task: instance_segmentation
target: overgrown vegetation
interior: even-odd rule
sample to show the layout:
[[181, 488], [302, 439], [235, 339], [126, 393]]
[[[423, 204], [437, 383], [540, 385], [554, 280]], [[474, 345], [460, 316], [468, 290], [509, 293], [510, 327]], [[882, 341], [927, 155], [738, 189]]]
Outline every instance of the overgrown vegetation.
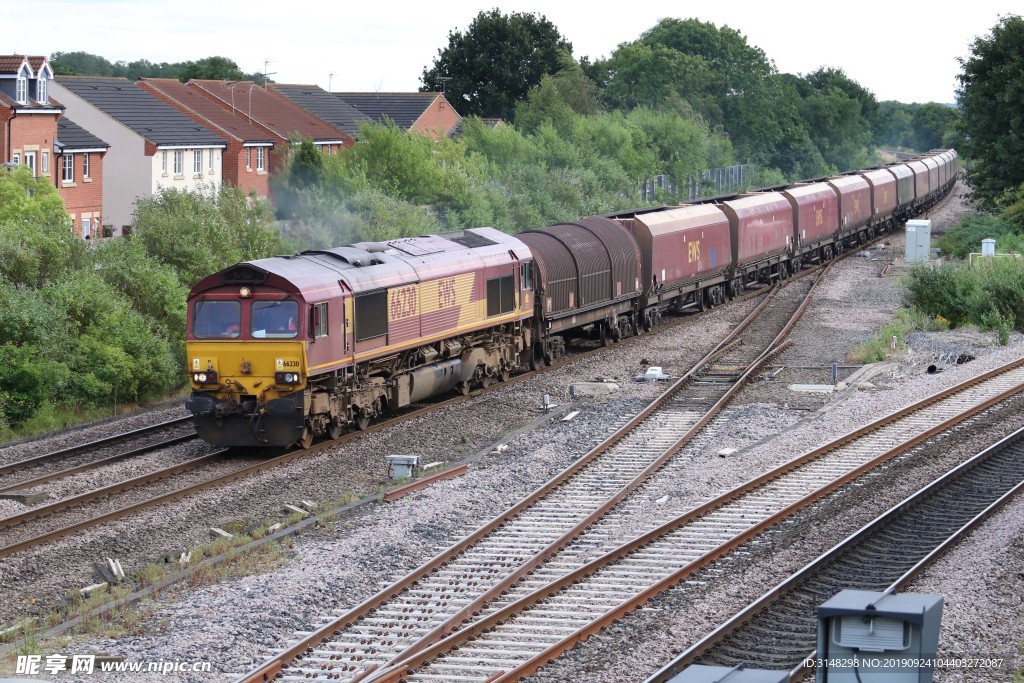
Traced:
[[51, 184], [33, 179], [27, 169], [0, 173], [0, 438], [59, 428], [113, 408], [163, 397], [183, 383], [185, 300], [188, 288], [197, 278], [244, 258], [271, 254], [281, 248], [264, 210], [253, 205], [236, 189], [227, 188], [218, 193], [189, 193], [167, 190], [139, 202], [132, 237], [95, 244], [91, 249], [74, 237], [60, 198]]
[[920, 310], [909, 308], [900, 308], [891, 321], [869, 339], [856, 345], [850, 352], [847, 359], [849, 362], [866, 364], [884, 361], [891, 353], [906, 347], [906, 338], [912, 333], [921, 330], [931, 331], [947, 329], [947, 323], [941, 319], [931, 318]]
[[961, 264], [949, 264], [934, 268], [920, 267], [911, 271], [908, 281], [908, 302], [930, 316], [940, 316], [948, 320], [951, 328], [973, 325], [984, 331], [994, 331], [999, 335], [1000, 343], [1008, 344], [1010, 331], [1024, 332], [1024, 265], [1017, 259], [990, 259], [971, 267]]

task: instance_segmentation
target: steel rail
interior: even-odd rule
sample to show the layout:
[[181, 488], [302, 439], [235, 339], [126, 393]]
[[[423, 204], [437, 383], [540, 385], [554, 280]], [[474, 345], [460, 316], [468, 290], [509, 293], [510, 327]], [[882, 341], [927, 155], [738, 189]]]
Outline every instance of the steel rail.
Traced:
[[[412, 671], [508, 621], [524, 610], [579, 582], [614, 562], [626, 557], [702, 516], [730, 503], [749, 492], [786, 475], [830, 452], [867, 434], [872, 433], [920, 410], [926, 409], [955, 394], [965, 392], [994, 378], [1000, 384], [1000, 375], [1017, 370], [1024, 364], [1024, 360], [1019, 360], [927, 398], [837, 439], [831, 443], [794, 459], [770, 472], [761, 475], [640, 537], [569, 573], [531, 592], [525, 597], [450, 635], [443, 641], [383, 670], [372, 681], [396, 681], [412, 675]], [[535, 671], [546, 662], [647, 602], [651, 598], [699, 570], [779, 521], [937, 433], [1020, 392], [1024, 387], [1016, 378], [1016, 384], [925, 430], [824, 484], [756, 524], [691, 561], [609, 610], [582, 628], [559, 640], [525, 662], [494, 676], [495, 681], [516, 680]]]
[[110, 445], [119, 441], [133, 439], [181, 424], [192, 419], [188, 416], [149, 426], [99, 439], [75, 446], [62, 449], [0, 466], [0, 475], [6, 474], [47, 462], [54, 459], [70, 457], [100, 447]]
[[[734, 345], [740, 336], [765, 309], [780, 289], [774, 287], [769, 296], [725, 339], [711, 352], [643, 411], [603, 443], [584, 456], [575, 464], [502, 515], [383, 591], [303, 638], [263, 666], [239, 680], [266, 680], [302, 652], [325, 641], [337, 630], [353, 624], [401, 593], [466, 550], [507, 520], [511, 519], [569, 478], [571, 474], [610, 448], [680, 390], [688, 380], [698, 376], [700, 371]], [[727, 403], [731, 397], [765, 361], [781, 349], [777, 344], [789, 331], [806, 308], [818, 283], [823, 280], [820, 276], [804, 296], [802, 302], [773, 340], [748, 366], [743, 374], [702, 418], [649, 465], [613, 495], [570, 529], [514, 569], [513, 573], [483, 592], [401, 652], [399, 656], [404, 657], [437, 641], [475, 613], [483, 605], [551, 557], [634, 491], [698, 433]], [[824, 269], [809, 272], [823, 273]]]
[[[660, 670], [645, 679], [643, 683], [665, 683], [687, 666], [703, 658], [752, 619], [769, 609], [847, 553], [853, 550], [930, 497], [1003, 452], [1006, 448], [1019, 444], [1024, 438], [1023, 428], [993, 444], [937, 478], [927, 485], [896, 504], [766, 592], [674, 658]], [[990, 516], [1024, 487], [1023, 478], [951, 534], [892, 582], [887, 589], [891, 591], [906, 585], [943, 554], [968, 532]], [[801, 677], [809, 672], [804, 666], [798, 664], [793, 670], [799, 670]]]
[[99, 460], [62, 470], [51, 474], [20, 481], [0, 488], [0, 493], [28, 489], [46, 483], [64, 478], [71, 475], [117, 462], [125, 459], [185, 442], [194, 440], [199, 437], [194, 434], [190, 434], [129, 450], [122, 453]]

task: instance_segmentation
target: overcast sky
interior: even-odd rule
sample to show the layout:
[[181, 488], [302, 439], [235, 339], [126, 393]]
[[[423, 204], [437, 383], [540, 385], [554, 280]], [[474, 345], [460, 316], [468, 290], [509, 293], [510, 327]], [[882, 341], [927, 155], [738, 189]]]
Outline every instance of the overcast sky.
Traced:
[[1021, 12], [1019, 0], [972, 0], [951, 5], [902, 0], [862, 3], [753, 2], [712, 0], [645, 3], [507, 0], [488, 3], [480, 0], [443, 0], [437, 3], [316, 0], [290, 2], [258, 0], [32, 0], [0, 23], [0, 54], [48, 54], [83, 50], [113, 61], [147, 59], [153, 62], [177, 62], [219, 55], [234, 59], [245, 72], [263, 71], [265, 59], [272, 79], [282, 83], [314, 83], [335, 91], [410, 91], [418, 89], [423, 68], [430, 65], [452, 29], [464, 30], [479, 11], [497, 7], [504, 12], [536, 12], [546, 15], [572, 44], [574, 56], [607, 57], [620, 43], [633, 40], [663, 17], [696, 18], [737, 29], [765, 52], [781, 72], [809, 73], [821, 66], [839, 67], [881, 100], [953, 103], [959, 57], [966, 57], [974, 37], [988, 33], [1002, 15]]

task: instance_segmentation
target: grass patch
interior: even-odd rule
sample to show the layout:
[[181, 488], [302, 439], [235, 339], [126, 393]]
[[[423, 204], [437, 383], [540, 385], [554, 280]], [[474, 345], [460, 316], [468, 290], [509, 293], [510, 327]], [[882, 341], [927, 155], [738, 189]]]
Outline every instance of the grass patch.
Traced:
[[[938, 331], [948, 329], [948, 322], [943, 318], [931, 318], [920, 310], [909, 308], [902, 308], [897, 311], [892, 320], [871, 338], [855, 346], [847, 356], [847, 360], [852, 363], [866, 364], [884, 361], [892, 353], [905, 348], [907, 336], [916, 331]], [[893, 342], [895, 337], [895, 349]]]

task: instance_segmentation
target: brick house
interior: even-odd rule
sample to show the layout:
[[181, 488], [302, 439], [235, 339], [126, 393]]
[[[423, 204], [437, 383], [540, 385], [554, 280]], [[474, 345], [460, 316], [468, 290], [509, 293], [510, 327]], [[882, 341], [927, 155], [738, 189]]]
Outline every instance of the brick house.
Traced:
[[52, 155], [57, 133], [57, 122], [63, 113], [64, 107], [49, 97], [53, 76], [47, 57], [18, 55], [0, 55], [0, 163], [12, 166], [20, 165], [27, 166], [36, 178], [50, 178], [54, 172]]
[[226, 141], [137, 85], [123, 78], [59, 76], [52, 84], [53, 95], [60, 99], [68, 116], [80, 125], [109, 143], [110, 147], [103, 161], [103, 200], [105, 217], [116, 229], [130, 224], [137, 198], [151, 195], [163, 188], [194, 190], [205, 188], [219, 189], [223, 181], [223, 152], [227, 145]]
[[210, 97], [195, 82], [183, 83], [175, 79], [142, 78], [136, 83], [180, 112], [226, 140], [227, 144], [223, 159], [223, 179], [225, 183], [231, 184], [262, 197], [269, 196], [269, 169], [275, 164], [272, 160], [276, 136], [268, 130], [249, 123], [245, 118], [236, 115], [228, 105], [216, 98]]
[[334, 126], [353, 139], [357, 138], [360, 122], [369, 120], [368, 116], [347, 103], [335, 97], [330, 93], [315, 85], [304, 85], [270, 84], [270, 88], [296, 105]]
[[461, 117], [454, 109], [441, 92], [383, 93], [333, 92], [334, 96], [352, 106], [375, 121], [383, 123], [387, 120], [393, 121], [399, 128], [423, 134], [437, 139], [451, 135], [461, 121]]
[[228, 109], [233, 115], [249, 124], [270, 134], [277, 144], [270, 168], [271, 176], [279, 169], [294, 142], [301, 138], [310, 140], [325, 153], [330, 154], [355, 144], [354, 138], [342, 130], [298, 105], [274, 90], [249, 81], [234, 82], [210, 80], [194, 80], [189, 82], [189, 86], [206, 96], [215, 100]]
[[57, 123], [57, 139], [52, 147], [56, 164], [53, 176], [53, 182], [63, 200], [76, 237], [90, 239], [103, 236], [103, 158], [111, 146], [64, 115]]

